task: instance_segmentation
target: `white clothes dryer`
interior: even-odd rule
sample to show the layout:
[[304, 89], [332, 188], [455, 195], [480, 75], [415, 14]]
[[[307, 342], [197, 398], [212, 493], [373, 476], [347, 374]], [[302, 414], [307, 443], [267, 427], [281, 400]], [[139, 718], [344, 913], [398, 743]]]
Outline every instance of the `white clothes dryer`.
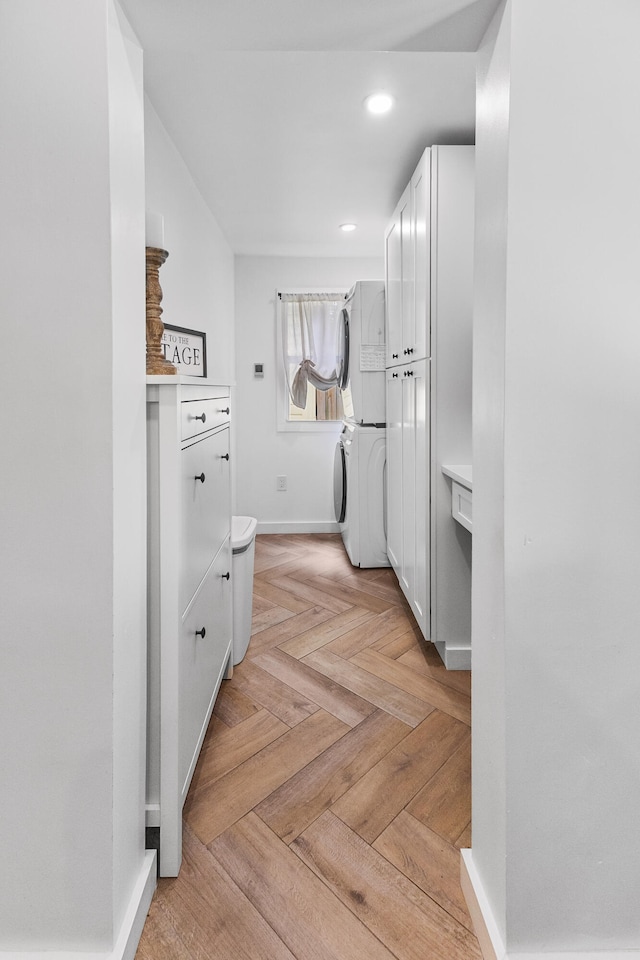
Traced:
[[368, 568], [390, 566], [386, 551], [386, 499], [385, 494], [386, 472], [386, 431], [384, 427], [361, 426], [345, 421], [336, 447], [334, 466], [334, 499], [336, 516], [348, 556], [353, 565]]

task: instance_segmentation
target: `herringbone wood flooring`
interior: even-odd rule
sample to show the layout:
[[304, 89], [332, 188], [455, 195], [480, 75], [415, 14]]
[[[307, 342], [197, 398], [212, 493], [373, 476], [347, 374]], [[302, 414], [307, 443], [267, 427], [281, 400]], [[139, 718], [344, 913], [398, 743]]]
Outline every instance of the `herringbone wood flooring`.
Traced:
[[257, 537], [252, 639], [245, 659], [223, 683], [184, 810], [184, 862], [178, 879], [160, 879], [136, 956], [140, 960], [352, 960], [478, 960], [480, 953], [459, 884], [459, 848], [470, 845], [470, 675], [446, 671], [433, 647], [423, 642], [391, 570], [361, 570], [351, 567], [338, 535], [274, 536]]

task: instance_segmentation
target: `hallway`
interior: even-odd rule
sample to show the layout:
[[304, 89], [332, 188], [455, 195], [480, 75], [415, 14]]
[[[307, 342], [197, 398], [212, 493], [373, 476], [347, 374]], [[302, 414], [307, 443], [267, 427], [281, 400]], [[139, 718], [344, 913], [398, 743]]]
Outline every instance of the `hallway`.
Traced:
[[476, 960], [481, 956], [459, 885], [459, 848], [470, 846], [470, 674], [446, 671], [434, 649], [422, 641], [391, 570], [361, 570], [350, 566], [338, 535], [258, 536], [254, 580], [253, 634], [247, 655], [221, 689], [184, 809], [184, 857], [180, 877], [160, 879], [136, 956], [137, 960], [394, 960]]

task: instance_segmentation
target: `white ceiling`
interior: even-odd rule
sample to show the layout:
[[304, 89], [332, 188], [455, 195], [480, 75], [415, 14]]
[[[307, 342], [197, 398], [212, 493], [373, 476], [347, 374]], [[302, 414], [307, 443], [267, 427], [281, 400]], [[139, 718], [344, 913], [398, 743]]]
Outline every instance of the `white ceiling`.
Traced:
[[[120, 0], [145, 52], [145, 88], [155, 109], [186, 162], [233, 250], [240, 254], [314, 256], [381, 256], [384, 226], [423, 149], [434, 143], [472, 143], [475, 134], [475, 50], [500, 0]], [[376, 118], [364, 113], [363, 99], [379, 88], [391, 92], [397, 101], [393, 114]], [[358, 230], [346, 235], [337, 228], [344, 221], [357, 222]]]

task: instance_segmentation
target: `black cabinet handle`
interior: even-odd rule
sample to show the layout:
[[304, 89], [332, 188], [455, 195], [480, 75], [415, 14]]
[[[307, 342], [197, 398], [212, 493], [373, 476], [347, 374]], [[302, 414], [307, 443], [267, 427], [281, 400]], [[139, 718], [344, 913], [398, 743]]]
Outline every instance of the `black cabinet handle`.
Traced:
[[392, 378], [398, 378], [398, 376], [399, 376], [397, 372], [393, 372], [395, 373], [392, 373]]
[[195, 633], [196, 636], [200, 636], [203, 640], [205, 638], [206, 634], [206, 628], [203, 626], [204, 627], [200, 630], [196, 630]]
[[230, 578], [230, 574], [228, 571], [226, 574], [222, 574], [221, 577], [227, 580], [228, 582]]
[[226, 407], [228, 408], [221, 409], [220, 412], [224, 414], [230, 414], [230, 407]]
[[396, 359], [400, 357], [399, 356], [397, 353], [393, 353], [392, 355], [392, 359]]
[[206, 413], [201, 413], [203, 414], [194, 417], [193, 419], [197, 421], [202, 421], [203, 425], [206, 421]]
[[406, 352], [408, 355], [412, 355], [414, 352], [414, 348], [408, 348]]
[[221, 455], [221, 459], [226, 459], [224, 460], [229, 461], [230, 458], [228, 453]]
[[193, 478], [197, 481], [204, 483], [206, 478], [204, 472], [203, 472], [199, 475], [197, 475]]

